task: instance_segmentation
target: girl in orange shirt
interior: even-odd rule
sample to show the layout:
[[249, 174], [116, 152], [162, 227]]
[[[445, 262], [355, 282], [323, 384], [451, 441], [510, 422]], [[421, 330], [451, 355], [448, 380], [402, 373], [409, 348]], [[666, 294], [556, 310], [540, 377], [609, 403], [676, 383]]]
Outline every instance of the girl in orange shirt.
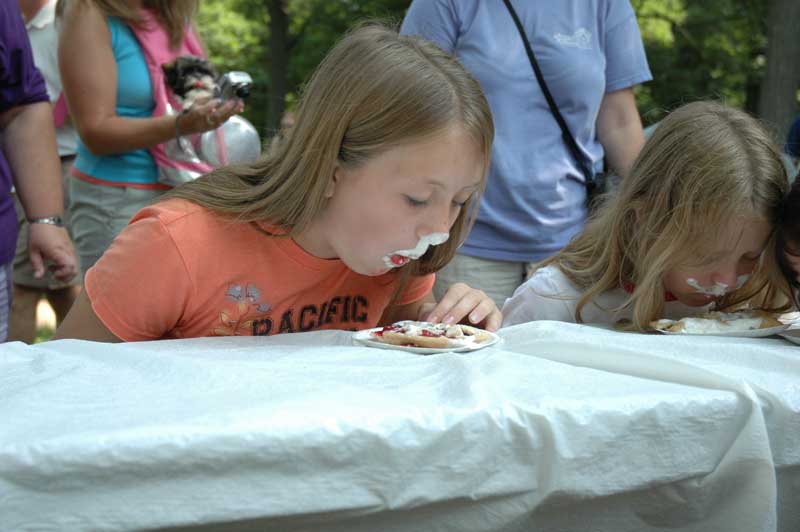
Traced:
[[378, 25], [358, 28], [339, 42], [317, 68], [298, 106], [296, 126], [275, 153], [251, 165], [222, 168], [172, 191], [162, 201], [140, 211], [86, 276], [85, 289], [55, 336], [110, 341], [241, 334], [270, 334], [321, 329], [364, 329], [404, 319], [425, 319], [432, 322], [466, 322], [494, 330], [500, 325], [500, 312], [484, 292], [454, 284], [437, 305], [431, 292], [435, 272], [449, 262], [467, 233], [484, 186], [493, 133], [490, 109], [478, 84], [455, 59], [420, 38], [402, 37]]

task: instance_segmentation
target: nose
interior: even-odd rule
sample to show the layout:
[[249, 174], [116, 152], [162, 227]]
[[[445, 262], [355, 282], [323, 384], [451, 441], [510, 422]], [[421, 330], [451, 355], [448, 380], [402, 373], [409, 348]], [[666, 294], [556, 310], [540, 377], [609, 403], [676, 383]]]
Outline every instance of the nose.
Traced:
[[420, 237], [434, 233], [449, 233], [452, 226], [458, 213], [457, 212], [453, 213], [448, 210], [442, 209], [437, 209], [435, 213], [431, 213], [431, 217], [419, 226], [417, 236]]
[[738, 272], [736, 266], [731, 266], [719, 270], [713, 274], [711, 279], [713, 283], [723, 283], [731, 289], [736, 287], [738, 275], [748, 272]]

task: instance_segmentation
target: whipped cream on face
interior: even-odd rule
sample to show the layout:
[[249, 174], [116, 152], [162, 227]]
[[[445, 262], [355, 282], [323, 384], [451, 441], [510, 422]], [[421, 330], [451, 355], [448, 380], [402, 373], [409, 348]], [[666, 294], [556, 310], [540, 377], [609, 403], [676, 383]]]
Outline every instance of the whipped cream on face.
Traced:
[[[725, 283], [717, 282], [711, 286], [706, 286], [700, 285], [696, 279], [692, 278], [688, 278], [686, 281], [688, 285], [694, 288], [697, 293], [715, 296], [722, 296], [729, 292], [728, 285]], [[746, 283], [750, 276], [745, 274], [737, 277], [736, 285], [734, 289], [738, 289]]]
[[432, 246], [439, 245], [445, 242], [449, 239], [449, 233], [434, 233], [422, 236], [414, 249], [399, 250], [384, 256], [383, 261], [386, 266], [392, 268], [400, 267], [406, 264], [411, 260], [415, 260], [424, 255], [428, 248]]
[[717, 282], [711, 286], [706, 286], [700, 285], [696, 279], [692, 278], [688, 278], [686, 282], [690, 286], [695, 289], [695, 292], [706, 295], [719, 296], [723, 296], [728, 290], [728, 285], [725, 283]]

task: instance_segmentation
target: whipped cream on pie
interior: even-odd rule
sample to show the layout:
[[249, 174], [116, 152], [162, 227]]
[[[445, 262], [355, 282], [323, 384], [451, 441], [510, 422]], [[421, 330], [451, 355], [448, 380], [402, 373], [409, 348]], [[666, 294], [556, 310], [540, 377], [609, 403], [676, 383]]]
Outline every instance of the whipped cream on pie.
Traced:
[[488, 332], [471, 326], [458, 324], [448, 325], [441, 323], [406, 321], [401, 321], [371, 333], [372, 338], [377, 341], [390, 344], [422, 347], [445, 348], [464, 347], [478, 345], [488, 340], [492, 337]]
[[744, 310], [729, 313], [714, 311], [705, 313], [695, 317], [689, 317], [678, 320], [661, 319], [650, 323], [654, 329], [671, 332], [680, 332], [690, 334], [705, 334], [720, 333], [743, 332], [780, 326], [784, 325], [769, 313], [761, 310]]

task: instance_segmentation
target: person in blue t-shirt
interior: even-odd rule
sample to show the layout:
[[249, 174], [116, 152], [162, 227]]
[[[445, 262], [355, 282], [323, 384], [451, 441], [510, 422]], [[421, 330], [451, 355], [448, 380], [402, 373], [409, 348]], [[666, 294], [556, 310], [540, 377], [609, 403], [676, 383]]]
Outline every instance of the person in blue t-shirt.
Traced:
[[[424, 37], [457, 56], [482, 85], [492, 109], [496, 133], [487, 185], [474, 227], [455, 259], [437, 275], [436, 293], [453, 282], [465, 282], [486, 292], [500, 306], [525, 279], [529, 263], [542, 260], [558, 251], [580, 230], [587, 216], [585, 177], [570, 151], [533, 72], [521, 38], [508, 11], [502, 1], [459, 0], [413, 0], [400, 32]], [[546, 83], [583, 157], [600, 170], [604, 157], [615, 172], [624, 178], [645, 141], [632, 87], [651, 78], [635, 14], [628, 0], [564, 0], [556, 2], [533, 1], [514, 4]]]

